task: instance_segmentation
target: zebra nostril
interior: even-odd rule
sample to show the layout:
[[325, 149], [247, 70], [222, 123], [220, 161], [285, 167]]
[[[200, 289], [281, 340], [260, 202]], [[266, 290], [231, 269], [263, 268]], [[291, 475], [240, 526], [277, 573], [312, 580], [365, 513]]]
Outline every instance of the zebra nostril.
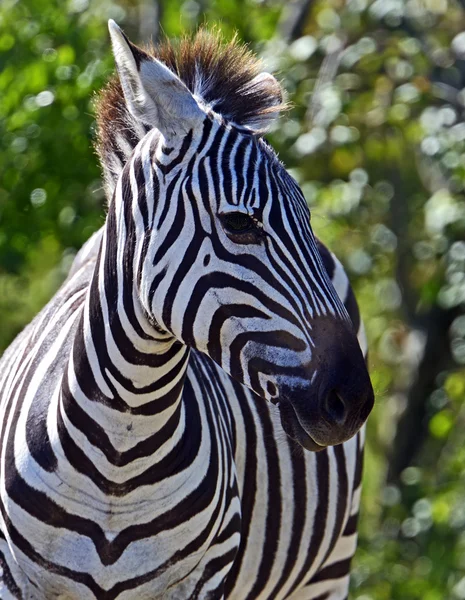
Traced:
[[272, 398], [276, 396], [277, 394], [277, 388], [275, 384], [273, 382], [269, 381], [267, 383], [267, 390], [270, 395]]
[[327, 413], [335, 423], [341, 424], [345, 421], [346, 415], [346, 407], [344, 402], [335, 390], [331, 390], [327, 395], [324, 401], [324, 407]]

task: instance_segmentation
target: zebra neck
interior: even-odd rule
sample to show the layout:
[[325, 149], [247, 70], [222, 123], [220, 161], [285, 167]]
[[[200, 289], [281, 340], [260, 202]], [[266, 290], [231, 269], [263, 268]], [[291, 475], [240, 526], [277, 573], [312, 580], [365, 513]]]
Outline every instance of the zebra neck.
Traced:
[[123, 460], [117, 455], [126, 455], [142, 444], [153, 453], [161, 452], [164, 456], [181, 439], [184, 426], [184, 414], [181, 400], [190, 350], [167, 333], [157, 331], [142, 309], [135, 286], [136, 276], [128, 268], [134, 261], [132, 241], [119, 237], [114, 210], [110, 209], [97, 262], [75, 337], [66, 375], [63, 381], [60, 399], [64, 412], [69, 418], [72, 413], [79, 424], [85, 422], [85, 432], [94, 432], [90, 445], [105, 446], [105, 454], [114, 454], [116, 462]]

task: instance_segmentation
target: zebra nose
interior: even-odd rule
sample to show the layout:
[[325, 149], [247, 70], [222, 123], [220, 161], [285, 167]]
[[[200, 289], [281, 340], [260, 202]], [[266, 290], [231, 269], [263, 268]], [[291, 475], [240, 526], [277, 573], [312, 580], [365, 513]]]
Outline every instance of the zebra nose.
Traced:
[[330, 430], [336, 435], [343, 435], [344, 431], [348, 433], [361, 425], [370, 413], [374, 403], [374, 393], [362, 353], [357, 347], [353, 352], [344, 353], [335, 351], [332, 356], [328, 368], [317, 377], [315, 381], [318, 389], [317, 398], [317, 405], [321, 415]]
[[338, 425], [343, 425], [346, 420], [348, 411], [347, 412], [346, 404], [336, 390], [331, 390], [325, 394], [322, 400], [321, 405], [323, 409], [326, 413], [329, 418], [328, 420], [333, 422]]

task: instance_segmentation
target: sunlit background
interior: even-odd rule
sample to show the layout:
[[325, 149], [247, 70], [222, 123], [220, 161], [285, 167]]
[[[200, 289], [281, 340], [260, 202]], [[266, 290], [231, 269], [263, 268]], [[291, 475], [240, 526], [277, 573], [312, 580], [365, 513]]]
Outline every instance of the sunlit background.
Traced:
[[370, 366], [378, 403], [369, 422], [359, 548], [353, 569], [352, 598], [359, 600], [465, 600], [465, 122], [465, 2], [449, 0], [216, 0], [131, 0], [114, 3], [107, 0], [1, 0], [0, 5], [0, 352], [58, 288], [81, 244], [104, 223], [104, 199], [97, 160], [92, 148], [94, 133], [93, 98], [113, 69], [106, 24], [109, 17], [115, 19], [135, 41], [182, 34], [205, 22], [218, 24], [228, 37], [235, 31], [260, 54], [288, 91], [293, 106], [268, 137], [301, 186], [311, 208], [314, 231], [337, 253], [349, 272], [361, 304], [370, 343]]

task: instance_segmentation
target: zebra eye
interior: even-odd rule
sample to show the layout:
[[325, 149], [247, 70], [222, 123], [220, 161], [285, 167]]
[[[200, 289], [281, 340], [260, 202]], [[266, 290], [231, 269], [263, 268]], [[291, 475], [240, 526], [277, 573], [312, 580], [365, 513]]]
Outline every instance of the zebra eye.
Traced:
[[223, 226], [229, 233], [245, 233], [250, 231], [255, 228], [255, 223], [252, 217], [246, 214], [239, 212], [234, 212], [222, 216], [222, 220]]

